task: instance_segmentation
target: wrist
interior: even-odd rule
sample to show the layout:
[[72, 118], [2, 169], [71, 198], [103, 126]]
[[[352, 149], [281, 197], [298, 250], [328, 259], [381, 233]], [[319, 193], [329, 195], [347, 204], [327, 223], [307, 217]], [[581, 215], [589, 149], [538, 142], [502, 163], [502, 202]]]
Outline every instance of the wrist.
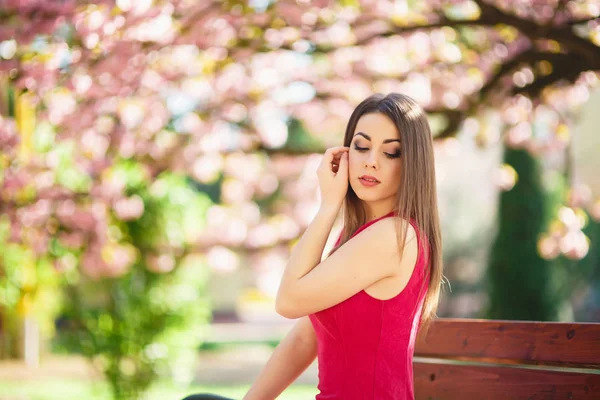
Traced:
[[331, 216], [333, 213], [333, 216], [337, 216], [338, 213], [341, 207], [341, 205], [340, 205], [321, 204], [320, 208], [319, 209], [317, 213]]

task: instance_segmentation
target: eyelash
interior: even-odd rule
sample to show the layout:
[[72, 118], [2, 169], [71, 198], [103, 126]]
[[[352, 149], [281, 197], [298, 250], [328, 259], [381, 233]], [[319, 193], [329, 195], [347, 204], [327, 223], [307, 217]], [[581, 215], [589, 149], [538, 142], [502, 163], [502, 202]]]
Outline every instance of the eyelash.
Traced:
[[[399, 150], [397, 153], [393, 154], [384, 153], [388, 158], [392, 159], [400, 157], [401, 153]], [[364, 148], [358, 147], [355, 143], [354, 148], [354, 149], [360, 152], [364, 152], [364, 151], [368, 150], [368, 148]]]

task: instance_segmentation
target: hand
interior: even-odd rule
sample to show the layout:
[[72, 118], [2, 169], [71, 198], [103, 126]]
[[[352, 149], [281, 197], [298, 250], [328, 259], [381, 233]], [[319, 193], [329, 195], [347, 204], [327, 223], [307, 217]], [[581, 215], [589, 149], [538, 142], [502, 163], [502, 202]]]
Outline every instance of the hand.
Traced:
[[348, 157], [349, 147], [340, 146], [330, 148], [326, 150], [317, 171], [321, 196], [321, 207], [328, 207], [337, 208], [341, 207], [343, 200], [346, 195], [348, 187]]

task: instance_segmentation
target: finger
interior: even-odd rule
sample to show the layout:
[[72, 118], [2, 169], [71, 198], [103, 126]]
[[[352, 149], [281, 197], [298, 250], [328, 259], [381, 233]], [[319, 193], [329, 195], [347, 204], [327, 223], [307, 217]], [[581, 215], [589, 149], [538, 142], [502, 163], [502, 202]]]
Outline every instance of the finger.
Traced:
[[339, 163], [335, 164], [333, 164], [333, 170], [336, 174], [339, 171], [343, 171], [341, 172], [347, 171], [348, 167], [348, 153], [344, 153], [340, 158], [340, 159]]
[[327, 149], [326, 150], [326, 151], [330, 151], [335, 152], [346, 149], [348, 149], [348, 147], [346, 146], [333, 146], [335, 147], [331, 147]]
[[329, 158], [330, 162], [338, 162], [342, 154], [346, 153], [350, 150], [349, 149], [348, 147], [341, 146], [339, 147], [331, 148], [327, 150], [331, 155]]
[[343, 157], [340, 157], [340, 160], [333, 163], [332, 164], [332, 170], [335, 172], [337, 172], [342, 165], [342, 161]]
[[327, 154], [336, 155], [349, 150], [349, 147], [343, 146], [339, 146], [337, 147], [332, 147], [327, 149], [325, 153]]
[[349, 156], [347, 152], [345, 153], [343, 153], [340, 160], [339, 165], [340, 168], [348, 168], [348, 158]]
[[328, 148], [325, 153], [323, 157], [323, 163], [330, 165], [330, 169], [334, 174], [338, 171], [340, 159], [342, 154], [347, 154], [349, 149], [348, 147], [340, 146], [338, 147]]

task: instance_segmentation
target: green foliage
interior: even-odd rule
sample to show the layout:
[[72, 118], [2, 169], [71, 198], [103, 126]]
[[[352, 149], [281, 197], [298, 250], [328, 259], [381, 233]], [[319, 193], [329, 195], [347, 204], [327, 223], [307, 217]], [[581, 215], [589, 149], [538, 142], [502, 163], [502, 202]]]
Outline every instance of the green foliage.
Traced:
[[85, 171], [77, 164], [75, 155], [77, 150], [76, 143], [72, 140], [67, 140], [56, 144], [52, 152], [54, 152], [58, 160], [56, 168], [56, 182], [60, 185], [75, 192], [81, 193], [85, 193], [89, 191], [91, 184], [91, 179], [87, 172]]
[[559, 319], [559, 310], [564, 299], [558, 297], [553, 278], [556, 273], [555, 263], [541, 258], [537, 249], [537, 239], [547, 229], [552, 209], [551, 199], [542, 183], [542, 169], [538, 160], [532, 157], [526, 150], [505, 148], [504, 162], [512, 166], [518, 174], [518, 181], [512, 189], [501, 194], [499, 207], [498, 234], [493, 247], [487, 277], [490, 301], [486, 317], [496, 319], [531, 320], [550, 321]]
[[74, 322], [70, 331], [73, 347], [79, 348], [105, 375], [110, 384], [114, 399], [138, 399], [159, 376], [168, 376], [187, 384], [191, 378], [196, 350], [202, 341], [203, 329], [210, 317], [210, 307], [203, 294], [206, 281], [203, 265], [188, 263], [178, 266], [172, 273], [158, 274], [148, 271], [143, 265], [137, 264], [126, 276], [112, 279], [108, 278], [98, 281], [82, 278], [78, 285], [69, 287], [70, 300], [65, 310], [67, 318]]
[[[585, 234], [590, 240], [590, 245], [589, 250], [585, 257], [579, 260], [575, 260], [562, 256], [558, 257], [554, 262], [556, 271], [554, 277], [554, 286], [558, 297], [562, 299], [569, 299], [572, 295], [578, 291], [588, 289], [592, 291], [596, 290], [600, 276], [600, 251], [597, 246], [600, 242], [600, 223], [596, 222], [590, 218], [583, 230]], [[577, 315], [569, 316], [571, 320], [582, 321], [595, 321], [598, 319], [592, 314], [594, 308], [598, 308], [598, 304], [594, 304], [583, 311], [583, 315]], [[593, 295], [590, 295], [591, 301], [593, 301]], [[587, 311], [591, 315], [584, 315]]]
[[185, 176], [170, 173], [160, 176], [147, 191], [145, 188], [129, 189], [130, 194], [137, 194], [143, 199], [145, 211], [141, 218], [126, 224], [126, 230], [134, 243], [140, 250], [152, 250], [164, 248], [182, 250], [186, 248], [186, 244], [194, 240], [204, 228], [205, 213], [212, 201], [204, 194], [199, 195], [189, 184]]
[[490, 300], [485, 317], [496, 319], [530, 320], [545, 321], [572, 320], [576, 319], [570, 304], [571, 297], [580, 289], [584, 289], [600, 270], [599, 254], [595, 244], [600, 238], [600, 225], [585, 215], [586, 222], [583, 231], [592, 244], [587, 255], [578, 261], [561, 254], [552, 260], [543, 259], [539, 254], [538, 239], [549, 230], [551, 224], [557, 217], [566, 200], [568, 189], [566, 177], [558, 171], [543, 171], [540, 161], [530, 155], [527, 151], [507, 148], [505, 152], [505, 162], [511, 165], [518, 173], [518, 181], [512, 190], [502, 193], [500, 198], [498, 235], [493, 246], [487, 278]]
[[32, 250], [19, 243], [12, 243], [7, 240], [11, 224], [6, 216], [0, 216], [0, 306], [2, 321], [2, 325], [5, 329], [4, 342], [0, 347], [0, 354], [5, 354], [11, 356], [17, 356], [17, 343], [21, 333], [21, 328], [24, 318], [34, 318], [37, 322], [42, 336], [49, 336], [54, 334], [54, 319], [59, 311], [61, 297], [59, 284], [60, 280], [49, 257], [38, 258]]
[[141, 164], [131, 160], [120, 160], [111, 168], [109, 173], [113, 175], [117, 180], [121, 180], [125, 182], [125, 195], [131, 195], [139, 191], [143, 190], [149, 185], [149, 178]]
[[[65, 337], [68, 347], [82, 352], [104, 373], [110, 385], [114, 399], [139, 399], [158, 377], [168, 376], [178, 382], [188, 384], [192, 377], [197, 350], [201, 343], [210, 315], [210, 305], [205, 293], [209, 270], [198, 256], [186, 255], [186, 244], [203, 228], [204, 212], [211, 202], [187, 185], [185, 177], [170, 173], [161, 176], [148, 186], [140, 168], [133, 163], [123, 162], [115, 167], [111, 173], [122, 174], [127, 183], [126, 188], [127, 195], [139, 195], [144, 201], [144, 213], [139, 219], [127, 221], [114, 220], [118, 241], [133, 245], [139, 251], [139, 258], [124, 276], [93, 279], [81, 274], [67, 286], [69, 300], [64, 308], [68, 327]], [[163, 255], [175, 264], [157, 273], [156, 266], [149, 265], [149, 259]]]
[[212, 202], [216, 204], [221, 203], [222, 188], [224, 179], [224, 174], [220, 173], [218, 178], [213, 182], [207, 184], [199, 182], [190, 178], [188, 180], [188, 184], [196, 190], [201, 192], [208, 196]]
[[[104, 400], [111, 398], [109, 388], [102, 382], [86, 382], [70, 380], [50, 380], [41, 385], [24, 385], [20, 382], [12, 382], [0, 381], [0, 393], [11, 398], [20, 398], [34, 400], [58, 400], [71, 399]], [[236, 399], [241, 399], [250, 388], [249, 384], [220, 386], [214, 385], [196, 385], [184, 388], [175, 387], [167, 382], [159, 382], [144, 396], [148, 400], [181, 399], [192, 393], [211, 393]], [[314, 398], [318, 391], [314, 384], [291, 384], [278, 399], [283, 400], [302, 400]]]
[[293, 151], [314, 152], [320, 152], [324, 146], [322, 141], [308, 132], [300, 120], [294, 118], [290, 118], [287, 124], [289, 133], [285, 146], [285, 148], [290, 149]]

